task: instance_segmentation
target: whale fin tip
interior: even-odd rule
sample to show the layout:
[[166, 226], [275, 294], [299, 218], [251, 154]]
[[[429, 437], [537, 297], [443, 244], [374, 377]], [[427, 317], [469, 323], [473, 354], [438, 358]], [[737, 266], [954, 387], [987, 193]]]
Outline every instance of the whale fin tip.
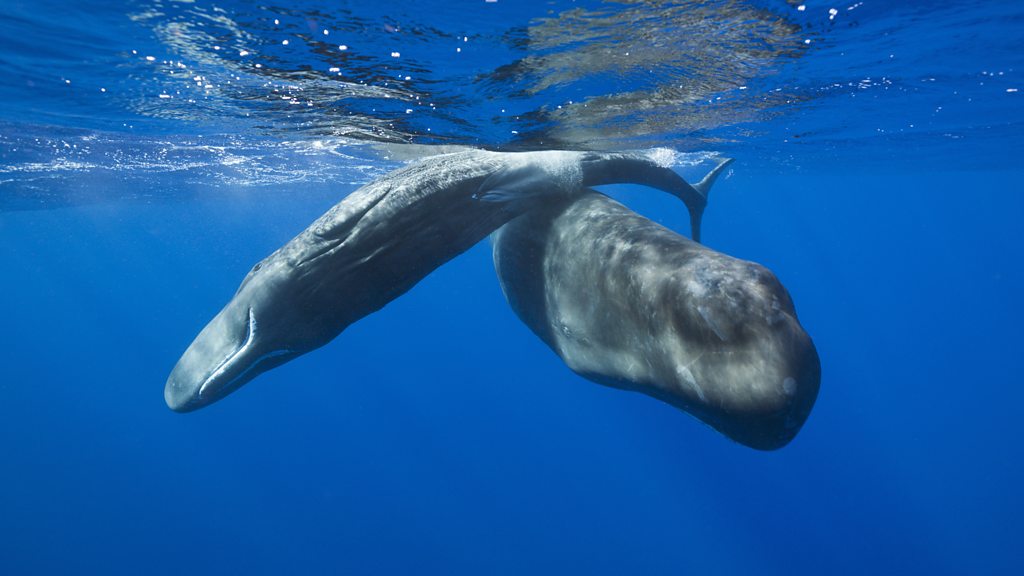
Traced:
[[707, 199], [711, 187], [719, 176], [727, 166], [734, 162], [734, 158], [719, 158], [716, 166], [699, 182], [692, 186]]

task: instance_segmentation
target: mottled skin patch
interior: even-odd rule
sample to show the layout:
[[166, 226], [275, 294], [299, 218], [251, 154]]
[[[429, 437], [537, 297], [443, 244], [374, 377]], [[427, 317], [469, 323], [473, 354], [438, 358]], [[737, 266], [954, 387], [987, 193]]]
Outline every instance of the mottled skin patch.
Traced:
[[519, 317], [564, 360], [572, 370], [597, 383], [643, 392], [683, 409], [737, 442], [759, 449], [775, 449], [788, 443], [803, 425], [817, 396], [821, 369], [814, 345], [797, 320], [791, 297], [772, 273], [764, 267], [715, 252], [637, 214], [605, 196], [594, 191], [540, 207], [507, 224], [493, 234], [495, 266], [506, 298]]

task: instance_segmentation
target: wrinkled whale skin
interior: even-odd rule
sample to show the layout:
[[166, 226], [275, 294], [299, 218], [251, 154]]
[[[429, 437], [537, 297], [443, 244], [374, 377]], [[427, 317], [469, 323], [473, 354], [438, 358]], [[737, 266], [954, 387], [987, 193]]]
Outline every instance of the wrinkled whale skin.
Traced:
[[705, 202], [704, 196], [671, 170], [641, 154], [556, 151], [505, 153], [472, 150], [432, 157], [383, 176], [349, 195], [287, 244], [254, 266], [226, 306], [206, 325], [178, 361], [167, 380], [163, 394], [170, 408], [184, 412], [203, 407], [229, 394], [259, 374], [329, 342], [352, 323], [376, 311], [405, 292], [439, 266], [471, 247], [510, 219], [540, 204], [581, 193], [588, 186], [629, 181], [660, 188], [682, 199], [698, 221]]

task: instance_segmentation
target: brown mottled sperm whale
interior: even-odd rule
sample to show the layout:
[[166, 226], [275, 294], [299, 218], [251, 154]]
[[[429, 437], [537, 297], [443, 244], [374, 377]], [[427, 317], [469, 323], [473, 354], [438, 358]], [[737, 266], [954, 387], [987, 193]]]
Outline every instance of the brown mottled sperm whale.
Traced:
[[293, 239], [252, 268], [230, 301], [197, 336], [174, 367], [165, 385], [165, 401], [175, 411], [190, 411], [215, 402], [266, 371], [329, 342], [352, 323], [376, 311], [405, 292], [439, 266], [464, 251], [513, 218], [548, 202], [571, 198], [591, 186], [628, 182], [646, 185], [672, 193], [686, 202], [696, 229], [705, 204], [704, 196], [675, 173], [644, 154], [572, 152], [560, 151], [505, 153], [473, 150], [432, 157], [393, 172], [353, 192]]
[[[789, 293], [766, 267], [719, 253], [648, 220], [600, 193], [590, 191], [542, 205], [503, 226], [492, 235], [494, 264], [505, 296], [515, 312], [573, 371], [599, 384], [643, 392], [688, 412], [731, 439], [754, 448], [768, 450], [784, 446], [798, 433], [816, 400], [820, 379], [820, 361], [813, 343], [799, 323]], [[703, 197], [726, 164], [725, 160], [695, 187]]]

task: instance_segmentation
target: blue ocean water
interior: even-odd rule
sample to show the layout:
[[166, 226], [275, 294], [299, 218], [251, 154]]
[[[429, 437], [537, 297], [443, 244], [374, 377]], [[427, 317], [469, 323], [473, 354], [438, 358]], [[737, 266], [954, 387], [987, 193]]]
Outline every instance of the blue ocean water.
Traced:
[[[0, 7], [0, 563], [1, 574], [865, 574], [1019, 574], [1024, 572], [1024, 454], [1020, 447], [1023, 226], [1024, 5], [1018, 2], [550, 1], [372, 3], [133, 0], [5, 0]], [[494, 276], [489, 243], [481, 243], [324, 347], [267, 373], [216, 405], [183, 416], [165, 408], [162, 385], [186, 345], [230, 297], [248, 269], [357, 187], [400, 165], [410, 153], [406, 144], [479, 146], [502, 150], [671, 147], [683, 176], [699, 179], [716, 153], [737, 158], [712, 193], [703, 239], [712, 248], [771, 267], [788, 289], [822, 359], [821, 393], [808, 421], [791, 445], [764, 453], [731, 442], [679, 411], [648, 397], [598, 386], [575, 375], [510, 312]], [[620, 185], [605, 191], [651, 218], [686, 233], [686, 214], [677, 200]]]

